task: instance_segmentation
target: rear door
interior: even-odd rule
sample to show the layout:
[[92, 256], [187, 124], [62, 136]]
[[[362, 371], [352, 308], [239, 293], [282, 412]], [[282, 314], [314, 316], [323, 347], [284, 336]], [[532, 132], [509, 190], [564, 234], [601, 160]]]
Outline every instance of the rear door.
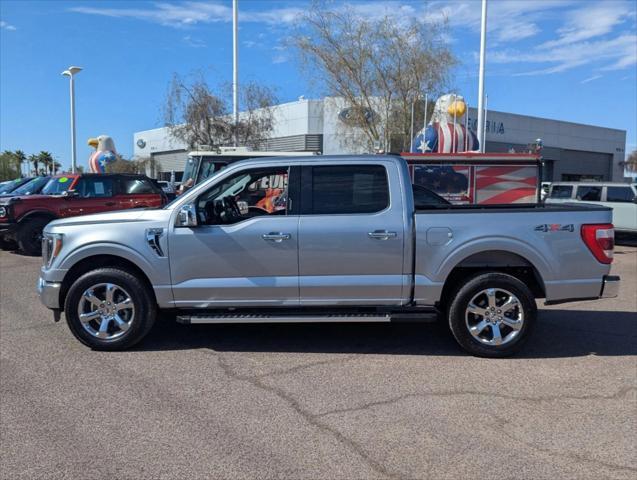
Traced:
[[152, 207], [157, 207], [161, 205], [161, 193], [159, 187], [156, 187], [148, 178], [129, 176], [122, 176], [118, 178], [118, 193], [116, 199], [120, 209], [126, 209]]
[[301, 305], [378, 305], [401, 304], [403, 295], [403, 247], [404, 237], [403, 202], [402, 195], [390, 195], [390, 184], [400, 185], [398, 167], [392, 164], [371, 163], [369, 164], [304, 166], [302, 172], [302, 214], [299, 221], [299, 280]]

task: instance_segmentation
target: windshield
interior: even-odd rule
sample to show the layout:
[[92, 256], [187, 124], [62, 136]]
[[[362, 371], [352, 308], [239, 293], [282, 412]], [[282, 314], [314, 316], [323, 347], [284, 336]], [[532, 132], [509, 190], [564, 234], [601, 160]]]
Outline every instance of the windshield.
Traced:
[[48, 183], [44, 187], [41, 193], [47, 195], [51, 195], [60, 194], [68, 190], [72, 183], [73, 183], [74, 177], [61, 176], [61, 177], [51, 178]]
[[188, 187], [192, 187], [195, 183], [195, 176], [197, 172], [201, 157], [195, 156], [188, 156], [184, 172], [182, 179], [182, 183]]
[[5, 193], [9, 193], [13, 191], [16, 187], [17, 186], [21, 185], [24, 181], [25, 180], [20, 178], [18, 179], [12, 180], [0, 183], [0, 194]]
[[42, 188], [50, 179], [50, 177], [37, 177], [11, 192], [12, 194], [19, 195], [29, 195], [40, 192]]
[[248, 155], [210, 155], [206, 156], [189, 156], [187, 162], [182, 180], [182, 184], [186, 189], [204, 181], [233, 162], [246, 159], [251, 157]]

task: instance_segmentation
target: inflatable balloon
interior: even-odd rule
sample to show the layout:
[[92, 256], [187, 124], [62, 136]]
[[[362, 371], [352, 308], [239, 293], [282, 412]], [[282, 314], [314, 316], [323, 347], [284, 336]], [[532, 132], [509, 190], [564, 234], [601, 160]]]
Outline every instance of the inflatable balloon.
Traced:
[[466, 104], [462, 95], [447, 94], [442, 96], [436, 101], [431, 119], [427, 126], [418, 133], [414, 139], [412, 153], [454, 153], [468, 151], [478, 151], [479, 143], [474, 132], [465, 127]]
[[97, 149], [91, 155], [88, 162], [90, 171], [93, 173], [105, 173], [106, 165], [117, 160], [117, 154], [114, 143], [111, 137], [106, 135], [101, 135], [96, 138], [90, 138], [87, 143]]

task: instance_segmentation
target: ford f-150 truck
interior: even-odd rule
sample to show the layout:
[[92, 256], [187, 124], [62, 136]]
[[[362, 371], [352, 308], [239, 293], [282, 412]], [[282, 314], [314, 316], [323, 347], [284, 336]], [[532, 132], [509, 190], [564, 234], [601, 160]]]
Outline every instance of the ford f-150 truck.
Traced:
[[515, 353], [527, 339], [536, 320], [536, 298], [551, 303], [616, 296], [620, 278], [609, 275], [613, 252], [613, 229], [609, 208], [563, 205], [450, 205], [442, 203], [415, 207], [408, 167], [402, 158], [390, 156], [323, 156], [250, 160], [233, 163], [161, 209], [107, 213], [52, 221], [44, 228], [42, 269], [38, 285], [41, 300], [59, 320], [62, 310], [76, 339], [95, 349], [112, 350], [128, 348], [142, 339], [150, 330], [160, 309], [173, 309], [180, 323], [330, 322], [381, 322], [446, 318], [457, 342], [474, 355], [497, 357]]

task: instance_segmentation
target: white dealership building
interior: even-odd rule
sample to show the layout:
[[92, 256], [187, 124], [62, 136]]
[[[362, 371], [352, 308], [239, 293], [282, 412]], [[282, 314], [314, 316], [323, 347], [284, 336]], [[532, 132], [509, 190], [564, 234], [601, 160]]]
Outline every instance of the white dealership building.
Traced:
[[[496, 111], [488, 111], [486, 127], [486, 152], [525, 151], [526, 146], [539, 138], [543, 140], [544, 180], [551, 181], [584, 180], [623, 181], [623, 163], [625, 157], [626, 131], [616, 129]], [[303, 99], [274, 106], [274, 127], [269, 139], [263, 147], [264, 150], [320, 152], [324, 154], [356, 153], [356, 137], [360, 137], [361, 133], [348, 126], [342, 113], [346, 106], [341, 99], [329, 97], [323, 99]], [[187, 153], [187, 146], [171, 137], [168, 128], [158, 128], [134, 133], [134, 158], [153, 158], [155, 175], [166, 180], [174, 170], [178, 181], [184, 169]], [[476, 108], [469, 108], [468, 114], [470, 127], [474, 130], [477, 122]]]

